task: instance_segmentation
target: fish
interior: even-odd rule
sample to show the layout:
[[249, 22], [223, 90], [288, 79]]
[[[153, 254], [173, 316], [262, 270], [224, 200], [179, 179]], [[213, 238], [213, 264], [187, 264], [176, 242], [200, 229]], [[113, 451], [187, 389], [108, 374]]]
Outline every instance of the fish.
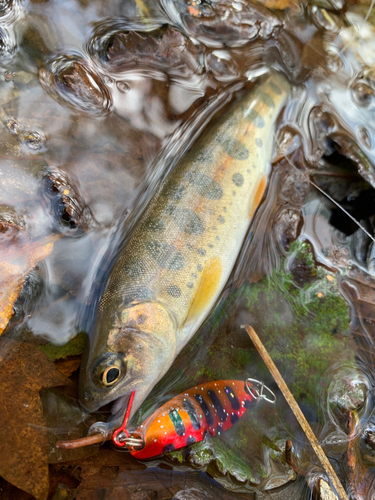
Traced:
[[266, 191], [274, 148], [274, 136], [277, 119], [287, 101], [291, 87], [286, 77], [271, 69], [251, 91], [234, 101], [229, 110], [222, 114], [182, 157], [159, 188], [139, 219], [131, 235], [119, 253], [107, 279], [104, 290], [99, 302], [90, 341], [85, 350], [80, 370], [80, 402], [89, 413], [112, 402], [112, 425], [116, 425], [116, 418], [124, 409], [131, 393], [135, 391], [132, 416], [156, 384], [170, 368], [176, 357], [206, 319], [225, 286], [236, 262], [253, 217]]
[[[129, 440], [122, 443], [118, 434], [114, 434], [113, 442], [118, 446], [126, 446], [128, 451], [136, 458], [143, 460], [188, 446], [203, 440], [207, 434], [213, 436], [219, 436], [233, 426], [246, 411], [255, 406], [257, 399], [251, 391], [252, 384], [248, 381], [230, 380], [222, 380], [202, 384], [194, 387], [176, 396], [159, 408], [151, 415], [135, 431], [128, 433]], [[134, 439], [144, 443], [140, 446], [134, 446], [130, 445]]]

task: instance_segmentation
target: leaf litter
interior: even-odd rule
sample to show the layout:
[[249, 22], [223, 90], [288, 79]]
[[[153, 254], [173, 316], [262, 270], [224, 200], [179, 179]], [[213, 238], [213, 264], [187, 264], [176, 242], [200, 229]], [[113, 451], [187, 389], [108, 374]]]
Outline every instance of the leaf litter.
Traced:
[[4, 339], [1, 343], [0, 386], [0, 405], [2, 410], [0, 414], [0, 475], [15, 486], [31, 494], [38, 500], [44, 500], [48, 497], [49, 485], [48, 460], [49, 445], [46, 432], [46, 427], [39, 392], [45, 388], [71, 384], [70, 380], [60, 373], [43, 353], [30, 344]]

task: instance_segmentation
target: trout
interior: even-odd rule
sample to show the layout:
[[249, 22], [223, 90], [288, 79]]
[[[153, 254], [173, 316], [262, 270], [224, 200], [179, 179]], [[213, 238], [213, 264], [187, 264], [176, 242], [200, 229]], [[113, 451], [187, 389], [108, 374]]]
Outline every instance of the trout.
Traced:
[[169, 175], [141, 216], [131, 236], [122, 249], [107, 279], [104, 292], [99, 303], [93, 334], [84, 354], [80, 372], [80, 401], [89, 412], [116, 400], [111, 413], [116, 414], [123, 409], [132, 391], [136, 391], [131, 414], [137, 410], [155, 385], [168, 370], [178, 354], [196, 332], [211, 310], [223, 289], [235, 264], [253, 216], [265, 192], [272, 159], [276, 121], [288, 97], [290, 86], [282, 75], [273, 71], [261, 79], [257, 87], [232, 105], [180, 160]]

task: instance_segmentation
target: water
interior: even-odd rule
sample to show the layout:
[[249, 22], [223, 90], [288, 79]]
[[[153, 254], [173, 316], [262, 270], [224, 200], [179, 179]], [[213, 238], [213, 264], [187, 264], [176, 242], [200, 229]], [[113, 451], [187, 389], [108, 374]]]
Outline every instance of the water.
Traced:
[[[197, 2], [174, 1], [144, 2], [56, 1], [37, 2], [8, 1], [0, 3], [0, 119], [3, 131], [0, 141], [0, 218], [3, 255], [16, 255], [17, 274], [27, 277], [9, 324], [1, 339], [2, 364], [13, 357], [19, 341], [35, 347], [50, 342], [61, 345], [88, 329], [107, 274], [121, 246], [154, 190], [210, 121], [239, 93], [247, 91], [270, 65], [283, 72], [294, 86], [293, 94], [280, 120], [275, 141], [279, 148], [267, 198], [255, 218], [232, 278], [211, 316], [143, 406], [133, 422], [140, 423], [158, 406], [196, 383], [223, 378], [245, 379], [248, 375], [263, 381], [279, 396], [276, 407], [262, 403], [227, 434], [176, 456], [150, 462], [152, 466], [196, 468], [206, 470], [228, 489], [244, 492], [283, 486], [296, 475], [284, 460], [285, 439], [292, 439], [297, 467], [308, 470], [307, 479], [311, 486], [325, 475], [270, 375], [240, 325], [249, 321], [262, 337], [330, 458], [341, 464], [349, 462], [347, 416], [355, 413], [357, 423], [352, 439], [356, 444], [356, 475], [340, 465], [335, 468], [347, 487], [357, 489], [352, 498], [371, 498], [373, 470], [372, 424], [373, 346], [373, 261], [371, 240], [331, 202], [308, 185], [310, 177], [373, 234], [374, 138], [373, 28], [358, 19], [312, 6], [281, 11], [241, 1]], [[90, 417], [79, 409], [75, 389], [43, 393], [45, 422], [51, 441], [83, 436], [92, 422], [107, 416], [109, 409]], [[50, 463], [84, 459], [92, 450], [61, 452], [50, 446]], [[53, 251], [27, 265], [31, 243], [46, 242], [53, 235]], [[97, 463], [113, 466], [106, 447], [98, 451]], [[290, 485], [290, 495], [308, 495], [303, 484]], [[247, 269], [261, 259], [251, 284], [246, 283]], [[74, 384], [80, 357], [71, 357]], [[197, 484], [203, 497], [207, 479], [203, 474]], [[129, 462], [142, 475], [143, 466]], [[52, 471], [58, 478], [61, 471], [56, 466]]]

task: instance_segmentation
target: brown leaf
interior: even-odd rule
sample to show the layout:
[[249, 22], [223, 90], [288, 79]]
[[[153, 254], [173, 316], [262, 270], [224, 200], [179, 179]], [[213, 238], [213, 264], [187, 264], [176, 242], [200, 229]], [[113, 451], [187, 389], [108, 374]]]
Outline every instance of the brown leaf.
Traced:
[[55, 242], [61, 235], [53, 235], [47, 236], [39, 241], [33, 242], [29, 241], [22, 230], [20, 235], [13, 244], [3, 248], [0, 253], [0, 335], [4, 330], [8, 323], [13, 313], [13, 306], [20, 293], [26, 277], [30, 270], [40, 261], [47, 257], [52, 251]]
[[42, 388], [70, 384], [69, 380], [56, 370], [52, 362], [39, 350], [31, 345], [5, 339], [1, 342], [0, 351], [0, 445], [0, 475], [9, 482], [21, 489], [31, 494], [38, 500], [43, 500], [47, 498], [49, 485], [48, 476], [48, 443], [39, 392]]
[[280, 10], [284, 10], [289, 9], [293, 14], [297, 13], [301, 10], [301, 6], [298, 0], [256, 0], [260, 3], [267, 8]]

